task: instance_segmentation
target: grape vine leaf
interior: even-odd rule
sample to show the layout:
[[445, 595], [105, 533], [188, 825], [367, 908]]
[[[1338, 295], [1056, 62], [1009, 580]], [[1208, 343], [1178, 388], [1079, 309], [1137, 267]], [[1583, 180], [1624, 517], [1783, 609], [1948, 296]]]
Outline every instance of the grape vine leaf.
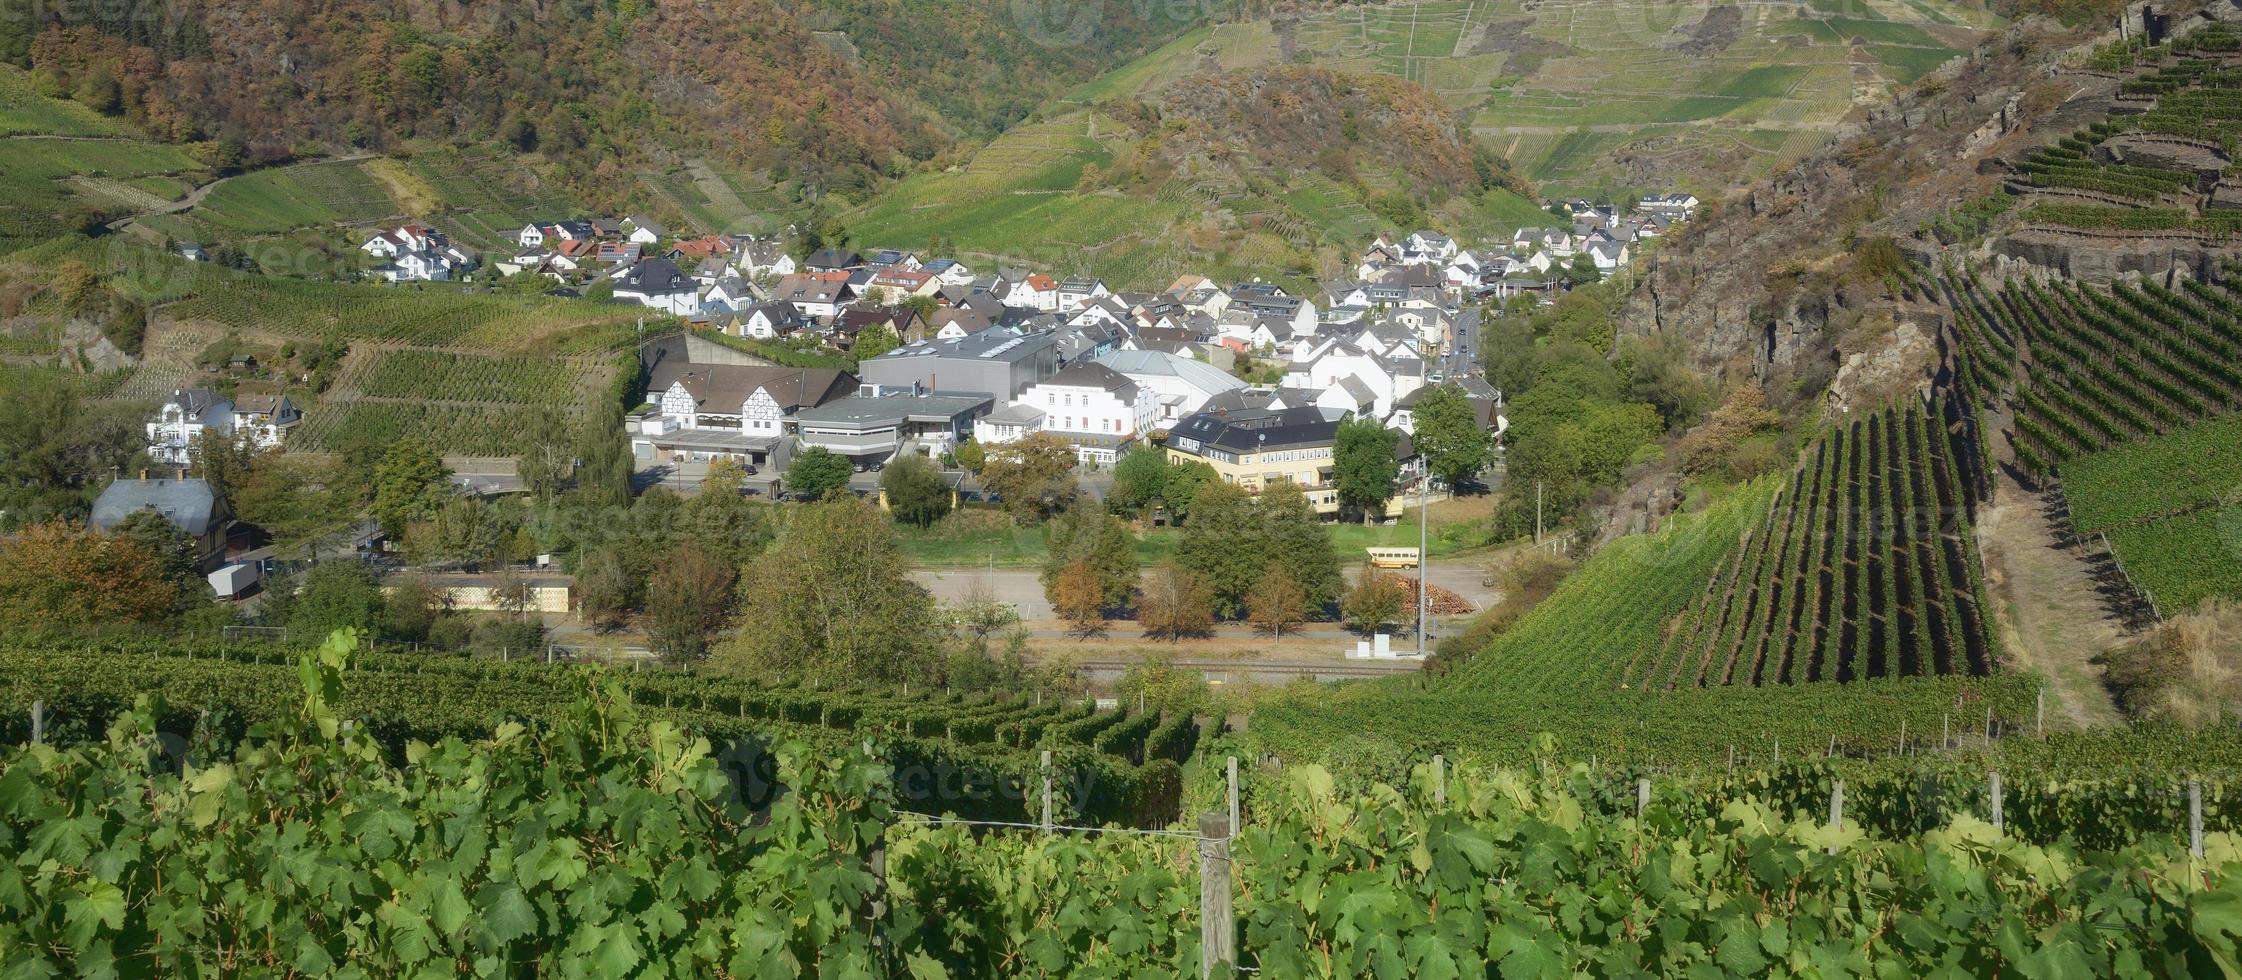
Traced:
[[516, 886], [509, 883], [485, 889], [482, 905], [481, 936], [489, 946], [502, 946], [534, 932], [537, 926], [537, 918], [535, 909]]

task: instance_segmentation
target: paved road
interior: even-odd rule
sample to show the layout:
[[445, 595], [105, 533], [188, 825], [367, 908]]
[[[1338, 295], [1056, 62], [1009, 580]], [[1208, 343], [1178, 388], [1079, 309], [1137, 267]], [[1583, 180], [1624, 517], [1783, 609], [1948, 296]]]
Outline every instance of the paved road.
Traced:
[[[987, 568], [954, 567], [916, 570], [912, 575], [940, 601], [956, 602], [977, 586], [986, 586], [999, 600], [1014, 604], [1024, 620], [1052, 620], [1058, 617], [1044, 595], [1038, 568]], [[1482, 610], [1500, 597], [1484, 584], [1483, 567], [1477, 562], [1435, 560], [1429, 566], [1426, 577], [1432, 585], [1454, 591]], [[1350, 582], [1359, 574], [1359, 566], [1350, 566], [1344, 571]]]
[[1454, 341], [1442, 358], [1440, 370], [1450, 379], [1457, 379], [1477, 372], [1481, 313], [1475, 305], [1468, 305], [1457, 315], [1454, 326]]

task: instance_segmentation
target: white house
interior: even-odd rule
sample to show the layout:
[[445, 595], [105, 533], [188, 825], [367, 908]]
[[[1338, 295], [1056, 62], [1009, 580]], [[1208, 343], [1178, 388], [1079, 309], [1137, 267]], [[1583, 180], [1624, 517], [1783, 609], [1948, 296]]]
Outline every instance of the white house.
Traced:
[[774, 240], [750, 240], [739, 247], [737, 259], [738, 268], [746, 275], [780, 277], [791, 275], [799, 271], [799, 266], [793, 257], [785, 252], [781, 244]]
[[645, 259], [631, 268], [615, 282], [613, 295], [616, 300], [634, 302], [645, 307], [683, 316], [695, 313], [699, 305], [699, 285], [673, 263], [664, 258]]
[[1083, 277], [1073, 277], [1058, 283], [1056, 295], [1057, 312], [1071, 312], [1094, 300], [1113, 295], [1101, 279]]
[[531, 223], [523, 227], [517, 234], [517, 241], [520, 246], [525, 249], [541, 248], [546, 242], [547, 237], [544, 226], [536, 223]]
[[210, 390], [199, 389], [176, 389], [145, 426], [150, 459], [160, 463], [180, 465], [191, 463], [191, 446], [206, 432], [228, 435], [239, 432], [248, 434], [259, 449], [279, 446], [287, 429], [301, 419], [301, 412], [284, 396], [265, 394], [244, 394], [237, 401], [223, 397]]
[[190, 448], [205, 431], [231, 432], [232, 426], [232, 403], [208, 389], [175, 389], [170, 398], [158, 408], [155, 418], [146, 424], [149, 457], [157, 462], [182, 465], [189, 462]]
[[1367, 398], [1370, 403], [1366, 414], [1389, 415], [1398, 399], [1424, 385], [1424, 361], [1413, 358], [1391, 358], [1348, 344], [1334, 344], [1321, 350], [1312, 359], [1291, 364], [1284, 380], [1286, 386], [1330, 394], [1343, 393], [1346, 404], [1353, 405]]
[[1205, 362], [1175, 354], [1156, 351], [1116, 351], [1097, 357], [1095, 361], [1124, 376], [1149, 393], [1157, 405], [1156, 422], [1170, 424], [1198, 411], [1212, 398], [1220, 394], [1247, 388], [1244, 381]]
[[1058, 307], [1058, 282], [1043, 274], [1032, 274], [1014, 284], [1009, 294], [1003, 297], [1006, 305], [1025, 307], [1047, 312], [1055, 312]]
[[1410, 235], [1398, 244], [1402, 262], [1406, 264], [1444, 264], [1457, 255], [1458, 247], [1453, 239], [1443, 234], [1427, 230], [1421, 230]]
[[1004, 445], [1040, 432], [1046, 416], [1040, 409], [1023, 402], [1016, 402], [974, 421], [974, 440], [984, 445]]
[[794, 305], [781, 302], [771, 302], [756, 305], [741, 316], [738, 322], [740, 335], [762, 339], [776, 339], [803, 329], [807, 323]]
[[1615, 271], [1626, 265], [1629, 259], [1629, 250], [1626, 243], [1614, 240], [1591, 241], [1585, 248], [1599, 271], [1607, 274]]
[[1079, 459], [1086, 463], [1112, 463], [1123, 447], [1151, 429], [1159, 417], [1158, 397], [1120, 373], [1095, 361], [1077, 363], [1024, 390], [1017, 401], [1042, 412], [1041, 431], [1057, 435], [1075, 447]]
[[735, 275], [717, 279], [700, 298], [704, 309], [720, 306], [732, 310], [740, 310], [756, 302], [757, 297], [753, 285]]
[[643, 245], [651, 245], [659, 243], [667, 236], [667, 231], [663, 226], [642, 215], [635, 215], [625, 219], [624, 224], [628, 227], [627, 241]]
[[953, 259], [939, 258], [928, 262], [920, 268], [926, 271], [932, 273], [946, 286], [963, 286], [971, 284], [975, 278], [973, 271], [966, 265]]
[[375, 274], [390, 282], [419, 281], [446, 281], [451, 278], [452, 266], [449, 260], [438, 254], [426, 251], [413, 251], [398, 255], [394, 260], [375, 269]]
[[784, 278], [773, 291], [773, 301], [791, 304], [803, 317], [826, 318], [837, 316], [842, 306], [854, 298], [848, 287], [847, 273], [798, 273]]

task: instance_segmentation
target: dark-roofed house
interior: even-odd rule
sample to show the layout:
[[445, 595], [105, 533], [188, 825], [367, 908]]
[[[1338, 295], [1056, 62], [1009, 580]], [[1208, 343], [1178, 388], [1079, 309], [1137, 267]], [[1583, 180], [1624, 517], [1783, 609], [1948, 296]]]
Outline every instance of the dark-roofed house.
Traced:
[[145, 425], [150, 459], [160, 463], [183, 465], [189, 463], [193, 444], [206, 431], [223, 436], [244, 433], [260, 448], [278, 447], [287, 429], [302, 419], [301, 412], [284, 395], [244, 393], [231, 400], [206, 388], [176, 389]]
[[1109, 289], [1101, 280], [1087, 277], [1075, 277], [1058, 282], [1056, 294], [1057, 311], [1072, 312], [1099, 298], [1112, 295]]
[[755, 305], [743, 312], [737, 320], [739, 335], [763, 339], [773, 339], [786, 336], [806, 328], [809, 324], [794, 305], [784, 302], [774, 301]]
[[1169, 431], [1166, 447], [1172, 460], [1179, 463], [1205, 462], [1227, 481], [1256, 494], [1278, 481], [1288, 481], [1300, 487], [1319, 514], [1333, 514], [1340, 508], [1332, 483], [1334, 437], [1342, 420], [1311, 407], [1231, 413], [1204, 411], [1185, 418]]
[[874, 394], [861, 391], [856, 395], [800, 412], [794, 421], [800, 443], [861, 460], [886, 460], [907, 447], [923, 455], [940, 456], [971, 432], [976, 420], [990, 411], [993, 398], [983, 393], [918, 393], [907, 389], [901, 392]]
[[227, 528], [232, 524], [230, 511], [208, 482], [201, 479], [142, 479], [117, 479], [104, 489], [93, 505], [90, 523], [97, 532], [110, 533], [135, 513], [153, 512], [170, 522], [194, 541], [200, 570], [207, 572], [222, 565]]
[[657, 257], [643, 260], [632, 267], [615, 282], [613, 295], [616, 300], [629, 302], [681, 316], [694, 312], [698, 306], [699, 284], [668, 259]]
[[1093, 361], [1080, 361], [1023, 391], [1018, 401], [1042, 412], [1041, 430], [1061, 437], [1075, 448], [1079, 460], [1110, 465], [1124, 448], [1153, 427], [1159, 416], [1159, 401], [1156, 394], [1111, 368]]
[[158, 463], [187, 464], [192, 444], [206, 431], [230, 432], [232, 423], [232, 403], [207, 388], [176, 389], [146, 425], [149, 456]]
[[917, 310], [906, 306], [874, 306], [846, 309], [834, 320], [833, 331], [837, 345], [845, 349], [852, 349], [859, 335], [866, 329], [878, 327], [892, 331], [899, 341], [918, 339], [914, 334], [921, 333]]
[[992, 395], [1000, 406], [1013, 400], [1021, 390], [1052, 375], [1056, 370], [1057, 344], [1049, 332], [1033, 332], [1019, 337], [1002, 330], [986, 330], [958, 340], [920, 340], [858, 364], [864, 384], [907, 388], [915, 385], [921, 391], [986, 393]]
[[866, 264], [861, 255], [852, 251], [828, 248], [819, 250], [811, 255], [804, 261], [803, 266], [808, 272], [819, 272], [849, 271], [861, 268]]
[[258, 446], [270, 448], [279, 445], [285, 431], [303, 419], [302, 412], [285, 395], [273, 393], [238, 392], [234, 400], [234, 432], [248, 433]]

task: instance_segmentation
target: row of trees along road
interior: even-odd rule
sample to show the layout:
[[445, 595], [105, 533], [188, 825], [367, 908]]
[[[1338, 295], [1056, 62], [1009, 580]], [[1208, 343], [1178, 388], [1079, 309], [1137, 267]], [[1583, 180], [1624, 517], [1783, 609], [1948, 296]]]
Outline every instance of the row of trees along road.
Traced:
[[1289, 483], [1277, 483], [1255, 498], [1239, 487], [1219, 481], [1193, 483], [1192, 501], [1171, 561], [1140, 571], [1136, 537], [1122, 517], [1084, 499], [1054, 519], [1049, 530], [1049, 555], [1041, 577], [1047, 596], [1060, 616], [1085, 635], [1102, 631], [1111, 615], [1132, 611], [1146, 634], [1173, 639], [1207, 632], [1218, 619], [1244, 619], [1266, 632], [1281, 633], [1334, 610], [1343, 588], [1339, 563], [1326, 531], [1303, 492]]

